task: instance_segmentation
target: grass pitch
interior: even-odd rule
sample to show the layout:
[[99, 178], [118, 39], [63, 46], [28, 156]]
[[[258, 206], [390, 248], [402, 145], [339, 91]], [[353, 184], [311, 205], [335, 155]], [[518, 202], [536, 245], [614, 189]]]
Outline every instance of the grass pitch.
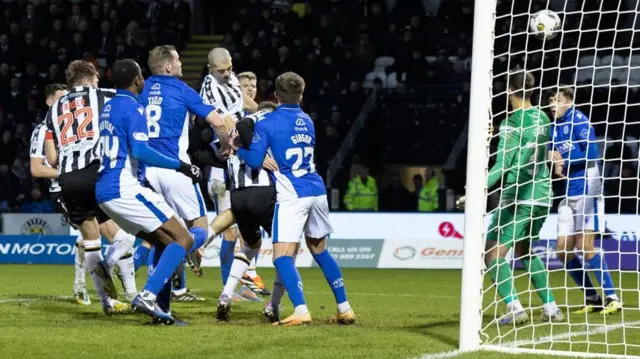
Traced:
[[[307, 300], [314, 322], [310, 327], [274, 328], [265, 322], [261, 313], [262, 303], [240, 303], [233, 306], [231, 323], [218, 323], [213, 318], [215, 303], [221, 287], [218, 268], [205, 268], [204, 278], [188, 277], [188, 287], [208, 299], [205, 303], [172, 303], [172, 309], [182, 319], [189, 323], [190, 327], [142, 327], [148, 318], [137, 313], [110, 317], [103, 315], [92, 292], [93, 305], [86, 307], [75, 304], [70, 297], [73, 278], [72, 266], [18, 265], [2, 265], [0, 269], [0, 281], [3, 289], [0, 295], [0, 358], [66, 358], [79, 356], [101, 358], [277, 358], [412, 358], [454, 350], [458, 346], [460, 271], [344, 269], [344, 274], [349, 300], [358, 315], [358, 325], [346, 327], [325, 324], [324, 320], [332, 315], [335, 309], [333, 297], [319, 269], [301, 269]], [[640, 331], [628, 327], [602, 331], [597, 324], [605, 321], [596, 314], [588, 316], [570, 315], [570, 322], [586, 324], [526, 326], [518, 330], [490, 326], [491, 316], [486, 315], [484, 324], [492, 338], [500, 331], [504, 342], [537, 339], [552, 335], [558, 338], [552, 349], [569, 350], [569, 341], [576, 342], [571, 349], [605, 353], [608, 347], [595, 345], [587, 348], [586, 339], [592, 342], [640, 344]], [[624, 322], [639, 321], [637, 273], [618, 279], [630, 291], [623, 294], [625, 305]], [[567, 295], [574, 304], [580, 302], [580, 292], [563, 290], [555, 292], [559, 304], [565, 304]], [[464, 354], [460, 358], [509, 358], [507, 354], [488, 352]], [[609, 353], [640, 355], [638, 347], [610, 346]], [[260, 274], [267, 283], [272, 283], [273, 269], [259, 269]], [[552, 275], [553, 286], [564, 286], [564, 277], [560, 272]], [[539, 298], [521, 295], [522, 304], [539, 305]], [[606, 319], [609, 325], [620, 323], [623, 317], [619, 315]], [[138, 287], [142, 286], [146, 276], [144, 268], [138, 274]], [[518, 288], [529, 288], [524, 275], [516, 284]], [[544, 358], [544, 356], [519, 354], [518, 358]], [[286, 297], [284, 313], [289, 314], [292, 308]], [[483, 304], [489, 306], [490, 298]], [[533, 323], [537, 323], [537, 311]], [[538, 347], [550, 348], [548, 344]]]

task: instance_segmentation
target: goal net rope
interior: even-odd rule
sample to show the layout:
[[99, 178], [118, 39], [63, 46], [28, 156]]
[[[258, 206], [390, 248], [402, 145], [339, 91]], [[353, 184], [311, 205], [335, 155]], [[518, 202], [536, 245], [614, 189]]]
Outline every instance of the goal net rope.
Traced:
[[[484, 217], [482, 268], [483, 278], [480, 333], [480, 347], [510, 352], [534, 352], [587, 357], [640, 357], [639, 248], [635, 228], [640, 231], [638, 172], [638, 151], [640, 132], [640, 8], [638, 1], [612, 0], [556, 1], [494, 0], [493, 17], [490, 122], [486, 127], [492, 128], [485, 144], [489, 159], [485, 173], [490, 183], [497, 161], [504, 161], [498, 180], [494, 186], [485, 186], [487, 207]], [[532, 15], [545, 8], [557, 13], [562, 21], [556, 37], [549, 38], [534, 37], [529, 27]], [[483, 93], [472, 92], [472, 96], [487, 96]], [[530, 94], [531, 106], [526, 101]], [[528, 87], [532, 77], [533, 87]]]

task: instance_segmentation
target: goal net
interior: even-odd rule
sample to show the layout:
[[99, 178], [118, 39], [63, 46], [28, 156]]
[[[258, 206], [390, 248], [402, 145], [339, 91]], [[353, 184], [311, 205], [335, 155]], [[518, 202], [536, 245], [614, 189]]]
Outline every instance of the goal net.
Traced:
[[[640, 131], [640, 5], [638, 1], [612, 0], [476, 0], [467, 176], [467, 197], [460, 341], [462, 350], [488, 349], [509, 352], [531, 352], [586, 357], [640, 357], [640, 249], [636, 232], [640, 231], [638, 171], [638, 151]], [[531, 17], [544, 8], [559, 14], [562, 23], [555, 37], [534, 36], [530, 28]]]

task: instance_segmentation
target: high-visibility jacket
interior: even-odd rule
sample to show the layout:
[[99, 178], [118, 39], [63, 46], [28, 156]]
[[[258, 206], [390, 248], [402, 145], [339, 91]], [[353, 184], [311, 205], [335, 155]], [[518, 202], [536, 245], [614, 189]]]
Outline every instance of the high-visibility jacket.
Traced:
[[423, 212], [431, 212], [436, 211], [439, 207], [439, 198], [438, 194], [439, 186], [439, 179], [435, 177], [429, 180], [421, 189], [419, 193], [418, 202], [418, 211]]
[[347, 191], [344, 197], [344, 202], [348, 211], [378, 211], [378, 193], [377, 184], [374, 178], [370, 176], [367, 177], [366, 183], [363, 183], [360, 176], [357, 176], [349, 182]]

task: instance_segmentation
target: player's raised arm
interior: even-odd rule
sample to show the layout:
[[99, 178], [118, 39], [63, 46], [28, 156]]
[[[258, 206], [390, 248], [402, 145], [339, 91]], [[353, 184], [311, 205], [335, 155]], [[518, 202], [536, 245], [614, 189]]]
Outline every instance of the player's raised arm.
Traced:
[[220, 113], [219, 111], [216, 111], [216, 106], [210, 102], [208, 103], [192, 89], [185, 85], [183, 90], [186, 101], [185, 105], [190, 112], [205, 119], [215, 130], [223, 146], [229, 143], [229, 131], [234, 127], [230, 125], [234, 121], [226, 121]]

